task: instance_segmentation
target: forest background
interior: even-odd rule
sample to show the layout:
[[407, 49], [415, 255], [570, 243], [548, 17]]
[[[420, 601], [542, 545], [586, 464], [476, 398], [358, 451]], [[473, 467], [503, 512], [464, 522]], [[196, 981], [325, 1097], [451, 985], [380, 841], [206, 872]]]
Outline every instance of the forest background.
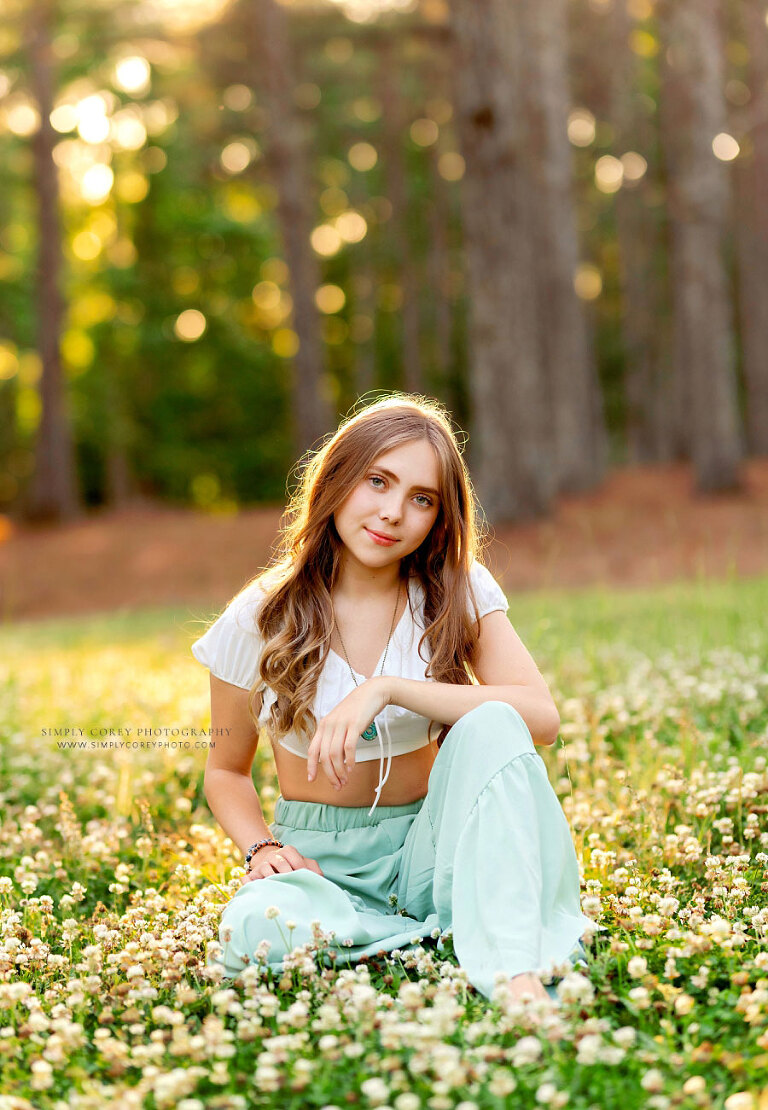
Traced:
[[0, 48], [0, 511], [18, 521], [74, 519], [86, 508], [126, 505], [142, 498], [218, 512], [284, 499], [287, 471], [363, 394], [396, 388], [439, 396], [470, 435], [467, 455], [481, 500], [492, 523], [522, 521], [548, 513], [559, 495], [597, 489], [613, 466], [688, 462], [700, 491], [744, 490], [744, 459], [768, 452], [768, 211], [757, 199], [768, 195], [768, 28], [763, 0], [579, 0], [508, 4], [495, 0], [370, 0], [242, 3], [123, 0], [16, 0], [4, 6]]

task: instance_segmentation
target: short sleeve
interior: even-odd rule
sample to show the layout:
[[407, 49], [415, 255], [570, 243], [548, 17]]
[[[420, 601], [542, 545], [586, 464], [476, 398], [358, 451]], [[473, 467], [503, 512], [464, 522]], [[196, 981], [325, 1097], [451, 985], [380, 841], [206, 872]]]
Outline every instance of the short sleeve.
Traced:
[[249, 690], [257, 682], [262, 643], [256, 624], [256, 615], [264, 593], [260, 587], [254, 585], [247, 588], [233, 599], [219, 617], [190, 648], [194, 658], [209, 669], [215, 676], [233, 685]]
[[[509, 603], [504, 592], [501, 587], [488, 569], [478, 562], [474, 562], [469, 573], [470, 582], [477, 604], [480, 618], [494, 610], [508, 611]], [[471, 603], [470, 612], [472, 613]]]

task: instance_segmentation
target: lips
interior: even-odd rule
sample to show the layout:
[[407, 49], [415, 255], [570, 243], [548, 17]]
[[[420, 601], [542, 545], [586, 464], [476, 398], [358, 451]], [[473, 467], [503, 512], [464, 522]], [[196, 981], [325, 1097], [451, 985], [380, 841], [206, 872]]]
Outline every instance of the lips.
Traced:
[[366, 528], [366, 530], [371, 537], [382, 542], [392, 543], [396, 542], [396, 537], [391, 536], [373, 531], [373, 530]]

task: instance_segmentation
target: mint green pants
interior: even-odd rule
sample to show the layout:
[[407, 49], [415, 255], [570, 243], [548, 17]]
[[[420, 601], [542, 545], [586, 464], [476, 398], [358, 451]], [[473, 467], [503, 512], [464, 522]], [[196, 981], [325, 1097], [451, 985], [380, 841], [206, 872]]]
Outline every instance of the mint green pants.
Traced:
[[[313, 920], [334, 937], [337, 967], [383, 950], [404, 949], [437, 931], [452, 930], [455, 953], [471, 984], [489, 999], [498, 973], [549, 972], [552, 966], [585, 961], [581, 935], [594, 925], [581, 911], [578, 865], [567, 821], [521, 714], [505, 702], [489, 701], [465, 714], [449, 730], [430, 772], [427, 796], [410, 804], [386, 807], [348, 807], [277, 799], [272, 834], [319, 863], [323, 876], [304, 868], [245, 883], [225, 906], [219, 926], [225, 975], [234, 976], [253, 959], [258, 943], [269, 940], [268, 965], [279, 970], [286, 951], [287, 921], [294, 922], [289, 948], [311, 941]], [[268, 906], [280, 909], [278, 918], [264, 916]]]

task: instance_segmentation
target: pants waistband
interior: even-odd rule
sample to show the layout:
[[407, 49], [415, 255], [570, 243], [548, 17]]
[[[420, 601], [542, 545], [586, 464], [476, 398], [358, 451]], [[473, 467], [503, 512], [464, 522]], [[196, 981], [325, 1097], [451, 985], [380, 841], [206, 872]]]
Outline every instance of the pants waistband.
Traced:
[[347, 807], [321, 803], [284, 799], [280, 794], [276, 800], [274, 813], [276, 823], [293, 828], [331, 832], [376, 825], [385, 820], [418, 813], [424, 802], [423, 798], [410, 803], [394, 806], [377, 806], [373, 813], [369, 814], [370, 806], [356, 807]]

